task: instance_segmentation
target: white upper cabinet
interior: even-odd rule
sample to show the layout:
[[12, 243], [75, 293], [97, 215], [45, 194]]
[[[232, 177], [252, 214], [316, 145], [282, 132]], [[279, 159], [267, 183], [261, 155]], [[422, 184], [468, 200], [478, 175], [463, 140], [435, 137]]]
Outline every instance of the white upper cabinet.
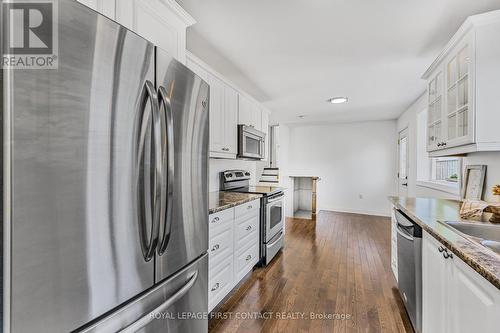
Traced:
[[173, 0], [116, 0], [116, 21], [150, 41], [170, 54], [182, 63], [186, 63], [186, 28], [195, 23], [194, 19], [186, 12]]
[[115, 0], [77, 0], [77, 1], [98, 12], [104, 15], [113, 20], [115, 19]]
[[225, 145], [229, 149], [230, 155], [237, 154], [237, 131], [238, 109], [238, 94], [236, 90], [229, 86], [225, 84], [224, 91], [224, 103], [225, 101], [224, 111]]
[[258, 130], [262, 131], [262, 110], [261, 106], [251, 99], [243, 94], [240, 94], [239, 97], [238, 124], [246, 125], [254, 128]]
[[265, 139], [265, 144], [266, 142], [264, 153], [264, 158], [263, 160], [267, 161], [269, 160], [270, 142], [271, 140], [269, 134], [269, 113], [267, 110], [263, 109], [262, 108], [261, 125], [261, 130], [266, 134]]
[[500, 151], [500, 132], [496, 127], [500, 120], [500, 112], [498, 112], [498, 88], [500, 84], [500, 61], [491, 61], [491, 59], [500, 59], [500, 44], [497, 39], [500, 34], [500, 10], [469, 17], [449, 42], [445, 48], [422, 77], [427, 80], [428, 114], [427, 148], [431, 156], [442, 156], [468, 153], [478, 151]]
[[191, 54], [188, 54], [187, 61], [187, 66], [203, 79], [210, 85], [210, 105], [209, 109], [210, 115], [210, 157], [235, 159], [237, 154], [237, 134], [238, 102], [238, 92], [198, 58]]

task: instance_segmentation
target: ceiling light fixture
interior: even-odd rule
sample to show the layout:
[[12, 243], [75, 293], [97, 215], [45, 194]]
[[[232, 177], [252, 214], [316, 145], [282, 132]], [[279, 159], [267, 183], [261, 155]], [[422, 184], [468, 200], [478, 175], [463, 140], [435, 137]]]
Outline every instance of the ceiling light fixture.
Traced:
[[347, 97], [334, 97], [327, 100], [327, 101], [333, 104], [340, 104], [345, 103], [349, 100], [348, 99]]

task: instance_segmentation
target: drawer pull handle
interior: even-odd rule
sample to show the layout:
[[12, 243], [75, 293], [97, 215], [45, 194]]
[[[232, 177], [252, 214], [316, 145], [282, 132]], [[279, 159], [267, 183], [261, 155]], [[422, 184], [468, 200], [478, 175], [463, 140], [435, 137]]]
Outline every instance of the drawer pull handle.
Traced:
[[212, 252], [218, 250], [220, 246], [218, 245], [220, 244], [216, 244], [216, 246], [215, 244], [211, 250]]
[[215, 223], [219, 221], [219, 217], [215, 217], [211, 222], [211, 223]]
[[252, 257], [253, 256], [249, 255], [246, 257], [246, 261], [249, 261]]
[[443, 246], [439, 246], [438, 251], [441, 253], [446, 250], [445, 249]]
[[247, 226], [246, 230], [249, 231], [253, 228], [252, 227], [250, 224], [249, 226]]
[[211, 291], [214, 291], [218, 289], [219, 287], [219, 283], [217, 283], [214, 285], [215, 286], [211, 288]]
[[446, 248], [444, 252], [443, 251], [443, 256], [445, 259], [452, 258], [453, 258], [453, 257], [452, 253], [448, 253], [448, 251]]

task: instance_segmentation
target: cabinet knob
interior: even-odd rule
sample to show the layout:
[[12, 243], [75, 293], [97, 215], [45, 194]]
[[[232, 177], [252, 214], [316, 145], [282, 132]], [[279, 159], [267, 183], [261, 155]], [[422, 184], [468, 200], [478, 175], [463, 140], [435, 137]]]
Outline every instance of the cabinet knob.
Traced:
[[221, 149], [224, 151], [229, 151], [229, 148], [225, 147]]
[[247, 206], [247, 209], [252, 209], [253, 207], [254, 206], [251, 205]]
[[218, 289], [219, 287], [219, 283], [216, 283], [211, 289], [211, 291], [214, 291]]
[[246, 230], [249, 231], [253, 228], [252, 227], [250, 224], [249, 226], [247, 226]]
[[441, 254], [445, 249], [443, 246], [439, 246], [438, 250]]
[[211, 223], [215, 223], [219, 221], [219, 217], [214, 217], [216, 218], [212, 219]]
[[213, 252], [214, 251], [218, 250], [220, 246], [218, 245], [220, 244], [215, 244], [217, 245], [214, 245], [211, 251]]
[[252, 257], [253, 256], [249, 255], [246, 257], [246, 261], [249, 261]]
[[205, 108], [207, 105], [207, 101], [205, 100], [203, 101], [202, 102], [202, 106]]
[[441, 147], [442, 144], [441, 143], [437, 143], [437, 146], [440, 147]]
[[447, 252], [447, 251], [446, 249], [444, 253], [443, 251], [443, 256], [445, 259], [452, 258], [453, 258], [453, 255], [452, 254]]

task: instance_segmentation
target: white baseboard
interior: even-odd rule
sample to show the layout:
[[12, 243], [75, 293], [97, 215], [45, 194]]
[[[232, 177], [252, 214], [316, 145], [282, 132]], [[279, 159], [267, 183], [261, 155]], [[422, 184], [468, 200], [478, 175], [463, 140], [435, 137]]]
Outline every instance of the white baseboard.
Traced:
[[358, 214], [364, 215], [368, 215], [385, 217], [389, 217], [391, 216], [390, 211], [386, 212], [379, 211], [363, 210], [352, 209], [336, 208], [328, 207], [330, 208], [324, 207], [320, 207], [322, 208], [318, 208], [318, 212], [322, 210], [327, 211]]

